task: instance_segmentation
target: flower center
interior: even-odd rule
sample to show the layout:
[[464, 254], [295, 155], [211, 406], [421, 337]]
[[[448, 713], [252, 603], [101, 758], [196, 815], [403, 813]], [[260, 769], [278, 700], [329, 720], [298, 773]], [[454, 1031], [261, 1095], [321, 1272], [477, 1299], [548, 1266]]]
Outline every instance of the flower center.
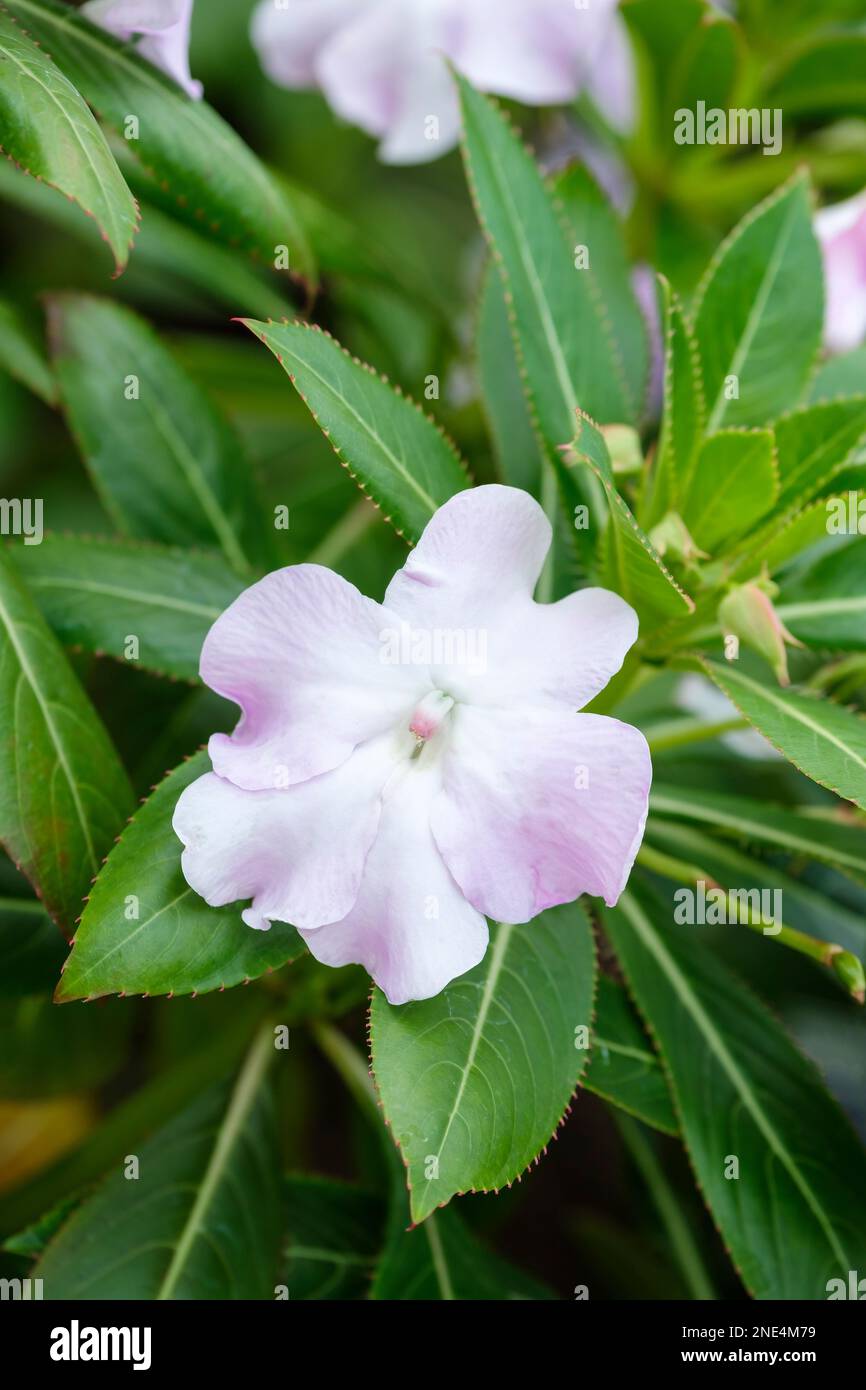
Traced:
[[442, 691], [436, 690], [426, 695], [416, 707], [410, 721], [409, 728], [416, 738], [419, 747], [429, 740], [438, 730], [454, 705], [454, 699]]

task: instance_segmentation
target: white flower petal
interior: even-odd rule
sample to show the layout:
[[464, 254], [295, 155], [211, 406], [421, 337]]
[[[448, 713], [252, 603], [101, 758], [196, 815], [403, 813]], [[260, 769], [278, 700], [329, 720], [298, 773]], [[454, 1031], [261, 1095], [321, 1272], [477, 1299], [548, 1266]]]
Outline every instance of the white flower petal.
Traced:
[[382, 789], [395, 765], [398, 748], [390, 735], [366, 743], [337, 769], [296, 786], [270, 791], [245, 791], [210, 772], [185, 788], [176, 805], [172, 826], [185, 847], [182, 857], [183, 874], [191, 887], [213, 907], [253, 899], [242, 915], [248, 925], [266, 930], [272, 919], [310, 928], [344, 918], [356, 901], [366, 858], [378, 829]]
[[420, 760], [397, 775], [385, 798], [378, 834], [368, 856], [357, 902], [345, 920], [302, 934], [312, 954], [323, 963], [335, 966], [356, 963], [363, 965], [393, 1005], [435, 996], [452, 980], [476, 966], [486, 953], [489, 932], [483, 916], [467, 903], [445, 865], [433, 840], [429, 823], [431, 801], [441, 784], [441, 773], [437, 763], [425, 770]]
[[243, 592], [215, 623], [204, 642], [200, 667], [202, 678], [213, 690], [240, 705], [243, 715], [232, 735], [215, 734], [208, 747], [215, 771], [241, 787], [258, 791], [298, 782], [336, 767], [363, 741], [408, 720], [420, 692], [429, 690], [429, 675], [421, 667], [388, 665], [382, 634], [393, 629], [398, 620], [339, 576], [321, 566], [306, 564], [275, 571]]
[[431, 822], [436, 843], [467, 900], [488, 916], [507, 923], [524, 923], [549, 906], [572, 901], [583, 893], [601, 897], [612, 907], [624, 887], [643, 835], [652, 771], [647, 743], [640, 731], [611, 718], [546, 710], [497, 710], [462, 708], [454, 711], [453, 729], [444, 761], [443, 789], [432, 806]]
[[457, 699], [482, 704], [551, 703], [582, 707], [609, 682], [638, 636], [637, 616], [626, 602], [610, 590], [583, 589], [554, 604], [539, 605], [531, 597], [552, 538], [550, 524], [538, 503], [521, 489], [490, 485], [459, 492], [438, 510], [386, 592], [385, 603], [419, 639], [416, 648], [423, 650], [422, 637], [427, 636], [433, 685]]

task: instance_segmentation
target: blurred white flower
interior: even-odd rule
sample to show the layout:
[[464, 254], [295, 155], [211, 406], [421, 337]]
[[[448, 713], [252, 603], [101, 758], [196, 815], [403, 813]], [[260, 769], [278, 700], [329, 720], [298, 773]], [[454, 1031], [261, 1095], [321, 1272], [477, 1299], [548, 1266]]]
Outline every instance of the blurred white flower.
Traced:
[[203, 84], [192, 79], [189, 70], [189, 40], [193, 0], [88, 0], [81, 10], [91, 22], [125, 42], [138, 36], [137, 51], [174, 80], [194, 99], [201, 99]]
[[860, 194], [846, 201], [820, 210], [815, 217], [815, 229], [823, 251], [826, 294], [824, 337], [827, 348], [832, 352], [844, 352], [858, 346], [866, 336], [866, 188]]
[[459, 106], [443, 57], [447, 57], [476, 87], [535, 106], [570, 102], [585, 89], [611, 124], [622, 130], [632, 121], [634, 76], [631, 50], [617, 0], [433, 0], [263, 0], [253, 15], [252, 36], [265, 71], [278, 84], [293, 88], [320, 88], [336, 113], [380, 140], [380, 155], [385, 162], [408, 165], [437, 158], [455, 145], [459, 131]]

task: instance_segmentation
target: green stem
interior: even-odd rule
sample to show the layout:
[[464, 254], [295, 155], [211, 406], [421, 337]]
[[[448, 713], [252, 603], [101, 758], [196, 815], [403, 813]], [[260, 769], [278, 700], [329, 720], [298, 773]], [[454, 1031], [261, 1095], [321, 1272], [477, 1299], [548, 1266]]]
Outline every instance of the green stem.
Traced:
[[348, 510], [345, 514], [323, 538], [308, 558], [308, 563], [313, 563], [333, 568], [364, 534], [376, 518], [376, 512], [372, 504], [367, 499], [363, 499]]
[[31, 913], [42, 916], [46, 915], [46, 910], [43, 904], [38, 899], [6, 897], [0, 897], [0, 912], [10, 912]]
[[704, 1301], [716, 1299], [716, 1293], [702, 1260], [698, 1246], [652, 1145], [648, 1140], [641, 1125], [636, 1120], [616, 1112], [614, 1118], [626, 1148], [648, 1189], [666, 1231], [677, 1264], [693, 1299]]
[[[860, 959], [837, 944], [821, 941], [797, 929], [774, 922], [770, 931], [760, 915], [756, 916], [746, 907], [742, 907], [729, 891], [721, 888], [725, 895], [727, 920], [746, 926], [803, 955], [831, 971], [843, 985], [854, 1000], [862, 1004], [866, 998], [866, 974]], [[705, 887], [717, 889], [721, 887], [712, 877], [699, 867], [664, 853], [645, 842], [638, 851], [637, 860], [646, 868], [675, 883], [697, 885], [702, 882]]]
[[668, 721], [646, 729], [645, 733], [651, 753], [655, 754], [695, 743], [714, 739], [724, 734], [749, 727], [748, 721], [740, 717], [732, 717], [724, 720], [707, 721], [696, 718], [686, 718]]

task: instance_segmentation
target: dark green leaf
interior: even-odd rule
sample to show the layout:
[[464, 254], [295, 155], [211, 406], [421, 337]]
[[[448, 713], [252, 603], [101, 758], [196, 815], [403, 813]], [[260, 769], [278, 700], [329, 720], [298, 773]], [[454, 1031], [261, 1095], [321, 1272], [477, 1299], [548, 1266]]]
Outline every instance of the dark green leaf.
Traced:
[[483, 276], [476, 326], [476, 354], [480, 391], [501, 481], [539, 495], [541, 452], [535, 435], [524, 395], [519, 366], [509, 328], [507, 309], [499, 277], [493, 264], [489, 263]]
[[39, 547], [19, 547], [13, 552], [15, 562], [52, 630], [64, 644], [126, 660], [129, 636], [138, 638], [138, 653], [130, 662], [156, 672], [192, 680], [197, 678], [201, 645], [210, 626], [245, 587], [220, 556], [201, 552], [73, 536], [47, 536]]
[[133, 113], [138, 121], [137, 139], [128, 142], [148, 175], [142, 180], [148, 197], [159, 198], [172, 215], [197, 228], [203, 224], [228, 247], [239, 248], [273, 266], [278, 246], [288, 247], [290, 270], [310, 276], [314, 268], [302, 227], [290, 200], [232, 128], [204, 102], [191, 100], [179, 87], [134, 51], [56, 0], [8, 0], [7, 7], [43, 46], [101, 119], [121, 137], [129, 136], [128, 117]]
[[585, 1088], [657, 1129], [672, 1135], [679, 1132], [666, 1081], [656, 1054], [622, 989], [606, 976], [600, 976], [596, 1016], [592, 1031], [592, 1049], [589, 1066], [582, 1083]]
[[527, 926], [495, 926], [486, 958], [475, 969], [450, 984], [435, 998], [394, 1008], [376, 989], [371, 1009], [370, 1032], [373, 1069], [387, 1120], [407, 1166], [413, 1222], [419, 1222], [454, 1195], [472, 1189], [495, 1190], [513, 1181], [543, 1150], [566, 1112], [586, 1061], [576, 1030], [589, 1024], [594, 980], [592, 936], [585, 913], [577, 904], [550, 909]]
[[0, 366], [36, 394], [47, 404], [53, 404], [56, 397], [56, 388], [51, 370], [41, 349], [30, 334], [17, 311], [11, 304], [0, 302]]
[[604, 254], [590, 246], [588, 268], [576, 267], [577, 243], [562, 208], [546, 188], [535, 163], [498, 107], [458, 75], [464, 130], [464, 152], [467, 174], [482, 227], [491, 245], [509, 304], [509, 313], [530, 401], [542, 436], [551, 454], [573, 436], [575, 411], [580, 407], [603, 422], [636, 422], [642, 402], [630, 398], [629, 383], [611, 321], [594, 278], [593, 256]]
[[272, 1029], [265, 1027], [252, 1047], [233, 1087], [214, 1087], [137, 1150], [138, 1177], [132, 1180], [121, 1167], [67, 1220], [33, 1271], [44, 1283], [44, 1297], [50, 1300], [273, 1299], [281, 1227], [279, 1162], [273, 1102], [266, 1082], [266, 1067], [274, 1054]]
[[277, 922], [266, 932], [253, 931], [243, 923], [238, 906], [211, 908], [185, 882], [181, 868], [181, 845], [170, 825], [176, 802], [184, 788], [211, 768], [203, 751], [170, 773], [135, 815], [111, 853], [93, 888], [57, 991], [59, 1002], [111, 994], [198, 994], [235, 985], [282, 966], [303, 949], [294, 928]]
[[[99, 126], [70, 78], [54, 63], [48, 53], [58, 56], [49, 43], [44, 49], [30, 38], [25, 15], [19, 13], [20, 25], [4, 10], [0, 12], [0, 112], [3, 118], [3, 151], [26, 172], [60, 190], [96, 221], [111, 250], [118, 270], [125, 266], [136, 227], [137, 207]], [[28, 8], [9, 5], [13, 11]]]
[[743, 218], [718, 250], [698, 291], [694, 322], [708, 414], [707, 429], [711, 434], [723, 426], [764, 425], [796, 403], [804, 389], [820, 340], [823, 317], [820, 252], [812, 228], [808, 184], [800, 174]]
[[744, 796], [736, 796], [707, 789], [697, 792], [656, 782], [650, 794], [650, 809], [657, 814], [707, 824], [740, 839], [776, 847], [791, 853], [812, 857], [849, 872], [862, 873], [866, 858], [866, 829], [855, 825], [841, 815], [835, 818], [785, 809]]
[[73, 294], [53, 296], [49, 306], [51, 349], [63, 400], [75, 437], [105, 506], [118, 528], [133, 537], [186, 546], [195, 543], [220, 548], [231, 566], [240, 572], [248, 569], [252, 553], [266, 543], [265, 522], [235, 436], [204, 393], [183, 372], [146, 323], [129, 310], [109, 301]]
[[268, 324], [245, 320], [246, 326], [272, 351], [331, 443], [341, 462], [402, 535], [415, 542], [435, 510], [470, 481], [456, 451], [437, 425], [422, 410], [364, 364], [353, 358], [326, 333], [305, 324]]
[[132, 796], [127, 777], [104, 728], [5, 552], [0, 557], [0, 706], [6, 712], [0, 742], [0, 837], [9, 853], [37, 889], [48, 912], [70, 931], [93, 876], [131, 808]]
[[866, 1157], [845, 1117], [827, 1092], [816, 1070], [787, 1038], [768, 1010], [695, 938], [699, 929], [676, 927], [655, 898], [630, 891], [603, 918], [642, 1012], [652, 1026], [673, 1090], [688, 1150], [703, 1192], [747, 1288], [758, 1298], [826, 1299], [829, 1280], [866, 1265]]
[[489, 1251], [470, 1233], [455, 1210], [448, 1209], [428, 1218], [420, 1228], [395, 1233], [386, 1246], [370, 1295], [375, 1300], [414, 1301], [466, 1300], [477, 1301], [545, 1300], [551, 1296], [548, 1290], [508, 1262]]
[[292, 1175], [285, 1180], [284, 1193], [288, 1238], [283, 1279], [290, 1300], [354, 1300], [367, 1298], [381, 1244], [385, 1213], [384, 1203], [379, 1196], [330, 1179]]
[[866, 718], [822, 698], [807, 696], [761, 684], [726, 665], [706, 660], [704, 665], [709, 675], [749, 721], [790, 761], [809, 777], [866, 809]]

